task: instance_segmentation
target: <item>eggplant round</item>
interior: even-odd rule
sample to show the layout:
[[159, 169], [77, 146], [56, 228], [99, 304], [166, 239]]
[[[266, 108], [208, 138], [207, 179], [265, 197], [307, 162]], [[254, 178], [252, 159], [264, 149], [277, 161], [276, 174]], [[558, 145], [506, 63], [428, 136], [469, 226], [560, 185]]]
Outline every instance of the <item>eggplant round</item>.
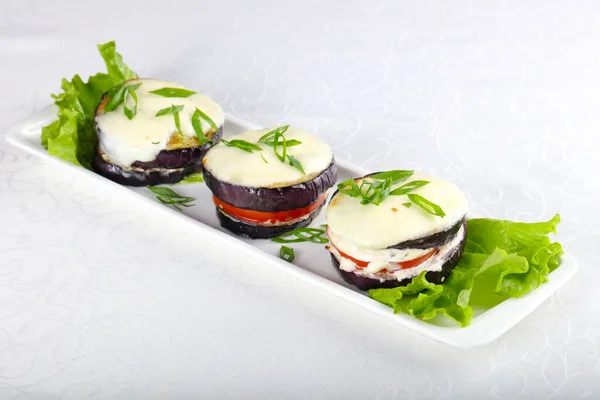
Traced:
[[322, 204], [310, 214], [307, 218], [294, 223], [268, 226], [262, 225], [257, 225], [235, 219], [230, 216], [218, 207], [216, 207], [216, 212], [221, 225], [221, 226], [235, 234], [244, 238], [261, 239], [269, 239], [274, 238], [295, 229], [307, 227], [314, 219], [318, 214], [325, 204]]
[[[364, 291], [372, 289], [385, 288], [393, 288], [407, 285], [412, 281], [414, 277], [407, 278], [399, 281], [394, 279], [386, 279], [382, 280], [368, 277], [351, 272], [345, 271], [340, 269], [340, 264], [333, 254], [331, 254], [332, 263], [346, 282], [355, 286], [359, 289]], [[440, 271], [428, 271], [425, 275], [427, 281], [436, 284], [440, 284], [448, 277], [452, 270], [458, 263], [463, 254], [466, 242], [466, 224], [463, 220], [462, 225], [465, 230], [464, 236], [460, 243], [455, 247], [453, 252], [448, 256]]]
[[309, 206], [323, 193], [335, 184], [337, 177], [337, 169], [333, 159], [331, 164], [322, 172], [314, 178], [308, 181], [288, 186], [275, 188], [259, 187], [248, 187], [229, 183], [217, 179], [208, 168], [203, 168], [203, 174], [206, 185], [219, 200], [238, 208], [267, 212], [275, 212], [292, 210]]
[[98, 151], [95, 151], [92, 157], [92, 169], [97, 173], [119, 184], [130, 186], [152, 186], [162, 184], [170, 184], [179, 182], [187, 176], [193, 173], [201, 171], [201, 165], [192, 165], [184, 168], [170, 169], [145, 169], [141, 168], [129, 169], [124, 169], [118, 165], [107, 162]]

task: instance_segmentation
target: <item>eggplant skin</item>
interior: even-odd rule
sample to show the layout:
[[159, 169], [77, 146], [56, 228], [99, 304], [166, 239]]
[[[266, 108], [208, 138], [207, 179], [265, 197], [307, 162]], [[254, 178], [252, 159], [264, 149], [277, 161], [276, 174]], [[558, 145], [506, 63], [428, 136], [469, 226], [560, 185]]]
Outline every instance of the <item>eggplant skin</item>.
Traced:
[[314, 219], [318, 214], [325, 204], [322, 204], [310, 214], [308, 218], [291, 224], [277, 225], [270, 226], [258, 225], [234, 219], [224, 212], [218, 207], [216, 207], [216, 212], [219, 220], [222, 227], [241, 237], [253, 239], [271, 239], [291, 231], [295, 229], [307, 227]]
[[139, 168], [126, 170], [119, 166], [108, 162], [104, 159], [97, 149], [92, 156], [92, 169], [97, 173], [119, 184], [130, 186], [152, 186], [162, 184], [168, 184], [177, 183], [190, 174], [201, 171], [202, 167], [201, 163], [183, 168], [171, 169], [145, 169]]
[[275, 212], [291, 210], [306, 207], [315, 202], [320, 195], [336, 184], [337, 176], [337, 169], [334, 158], [330, 165], [322, 172], [314, 178], [308, 181], [284, 187], [274, 188], [241, 186], [218, 180], [207, 167], [203, 169], [203, 174], [206, 185], [218, 199], [235, 207], [245, 209], [268, 212]]
[[[365, 291], [372, 289], [385, 288], [393, 288], [407, 285], [412, 281], [412, 277], [400, 281], [393, 279], [384, 280], [374, 279], [357, 274], [353, 272], [344, 271], [339, 268], [340, 264], [333, 254], [330, 254], [333, 264], [345, 281], [350, 284], [355, 286], [359, 289]], [[463, 254], [466, 241], [466, 224], [462, 223], [465, 229], [465, 236], [456, 249], [448, 258], [444, 263], [440, 271], [430, 271], [426, 273], [426, 279], [430, 282], [436, 284], [442, 283], [449, 275], [452, 270], [458, 263]]]

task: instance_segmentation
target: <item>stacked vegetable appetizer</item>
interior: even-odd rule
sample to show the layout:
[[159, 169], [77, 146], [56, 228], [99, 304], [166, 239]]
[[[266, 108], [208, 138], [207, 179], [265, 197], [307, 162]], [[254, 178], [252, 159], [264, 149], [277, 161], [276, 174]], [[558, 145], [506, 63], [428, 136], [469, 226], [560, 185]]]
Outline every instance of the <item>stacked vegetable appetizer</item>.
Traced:
[[148, 79], [131, 79], [110, 89], [102, 98], [96, 110], [94, 122], [98, 140], [98, 144], [92, 159], [92, 167], [98, 173], [118, 183], [135, 186], [143, 186], [177, 182], [195, 172], [199, 172], [202, 166], [201, 161], [207, 150], [221, 138], [224, 115], [221, 107], [208, 97], [173, 82]]
[[364, 177], [343, 182], [332, 198], [327, 210], [328, 235], [330, 242], [329, 250], [333, 261], [345, 280], [363, 290], [406, 285], [417, 275], [424, 271], [429, 282], [442, 283], [461, 257], [466, 237], [465, 219], [468, 208], [468, 201], [458, 188], [450, 183], [420, 172], [397, 170], [373, 174]]
[[333, 154], [329, 145], [308, 132], [287, 125], [270, 129], [244, 132], [224, 140], [209, 151], [203, 161], [205, 182], [212, 192], [217, 214], [222, 226], [239, 235], [252, 238], [273, 238], [291, 230], [309, 225], [325, 204], [327, 190], [335, 184], [337, 177]]

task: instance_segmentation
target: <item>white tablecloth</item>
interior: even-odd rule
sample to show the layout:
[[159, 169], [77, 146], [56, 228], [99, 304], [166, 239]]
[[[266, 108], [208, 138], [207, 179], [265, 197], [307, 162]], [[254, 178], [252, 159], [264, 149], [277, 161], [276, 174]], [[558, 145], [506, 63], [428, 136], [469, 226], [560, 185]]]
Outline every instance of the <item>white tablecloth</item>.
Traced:
[[[600, 199], [598, 137], [600, 125], [600, 5], [596, 2], [474, 2], [318, 1], [114, 1], [88, 2], [3, 0], [0, 13], [0, 399], [133, 399], [246, 398], [267, 399], [552, 398], [600, 397], [600, 296], [599, 249]], [[462, 350], [442, 345], [398, 327], [277, 271], [210, 242], [210, 238], [181, 229], [62, 169], [48, 166], [6, 144], [2, 135], [19, 120], [50, 103], [49, 93], [58, 92], [61, 78], [78, 73], [85, 77], [104, 68], [94, 45], [115, 38], [125, 59], [140, 75], [170, 79], [207, 92], [228, 111], [264, 125], [283, 122], [309, 128], [331, 142], [337, 155], [370, 169], [422, 168], [454, 181], [469, 194], [475, 212], [495, 217], [531, 221], [561, 213], [560, 241], [580, 261], [580, 272], [561, 291], [499, 340], [480, 349]]]

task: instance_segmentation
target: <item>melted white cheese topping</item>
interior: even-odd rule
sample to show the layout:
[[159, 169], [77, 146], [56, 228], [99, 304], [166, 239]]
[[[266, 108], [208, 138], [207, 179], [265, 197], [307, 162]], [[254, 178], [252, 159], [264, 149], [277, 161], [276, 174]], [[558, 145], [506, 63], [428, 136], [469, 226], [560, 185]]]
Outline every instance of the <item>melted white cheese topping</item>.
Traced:
[[[184, 105], [183, 110], [179, 113], [181, 130], [184, 136], [197, 137], [190, 121], [196, 107], [209, 116], [217, 126], [222, 126], [224, 122], [224, 113], [219, 105], [205, 95], [197, 93], [185, 98], [164, 97], [149, 92], [166, 87], [177, 88], [184, 88], [184, 86], [173, 82], [149, 79], [129, 80], [128, 85], [139, 83], [143, 84], [135, 91], [138, 98], [137, 113], [132, 120], [128, 119], [123, 110], [123, 104], [119, 105], [116, 109], [96, 117], [96, 122], [102, 133], [99, 137], [100, 147], [112, 163], [122, 166], [127, 167], [136, 161], [153, 161], [160, 151], [165, 149], [171, 137], [177, 130], [173, 114], [156, 117], [157, 111], [176, 105]], [[205, 133], [213, 130], [207, 122], [200, 118], [202, 128]], [[128, 108], [133, 108], [133, 100], [128, 95], [127, 104]]]
[[449, 229], [466, 215], [468, 208], [468, 201], [462, 192], [454, 185], [441, 179], [433, 177], [421, 172], [416, 171], [411, 177], [393, 186], [392, 190], [414, 180], [426, 180], [430, 183], [411, 192], [421, 195], [430, 201], [439, 205], [447, 215], [443, 218], [428, 213], [413, 203], [408, 209], [402, 204], [411, 202], [406, 195], [398, 196], [390, 196], [377, 206], [372, 204], [360, 205], [360, 198], [354, 197], [339, 193], [333, 197], [327, 209], [326, 218], [329, 229], [336, 237], [340, 250], [354, 257], [358, 253], [364, 250], [379, 250], [406, 241], [426, 236]]
[[[333, 154], [329, 145], [310, 133], [301, 129], [290, 127], [284, 134], [286, 140], [295, 139], [303, 143], [287, 148], [287, 153], [295, 157], [301, 164], [305, 172], [304, 175], [287, 161], [283, 163], [277, 158], [272, 147], [258, 142], [259, 138], [274, 128], [252, 131], [248, 131], [226, 138], [226, 140], [242, 140], [253, 143], [257, 143], [263, 150], [250, 153], [221, 143], [213, 147], [206, 155], [203, 161], [204, 167], [212, 173], [219, 180], [238, 185], [250, 187], [281, 187], [308, 181], [323, 172], [331, 163], [333, 159]], [[262, 160], [261, 155], [266, 161]]]

